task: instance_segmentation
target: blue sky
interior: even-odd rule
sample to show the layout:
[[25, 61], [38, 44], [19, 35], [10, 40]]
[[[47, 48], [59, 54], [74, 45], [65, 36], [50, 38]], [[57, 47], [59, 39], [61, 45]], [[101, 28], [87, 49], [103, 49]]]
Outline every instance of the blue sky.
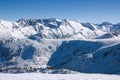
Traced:
[[0, 0], [0, 19], [5, 20], [13, 21], [17, 20], [21, 18], [40, 18], [49, 18], [53, 17], [55, 18], [62, 19], [67, 18], [78, 19], [83, 22], [88, 22], [99, 23], [104, 21], [108, 21], [114, 23], [120, 22], [120, 0]]

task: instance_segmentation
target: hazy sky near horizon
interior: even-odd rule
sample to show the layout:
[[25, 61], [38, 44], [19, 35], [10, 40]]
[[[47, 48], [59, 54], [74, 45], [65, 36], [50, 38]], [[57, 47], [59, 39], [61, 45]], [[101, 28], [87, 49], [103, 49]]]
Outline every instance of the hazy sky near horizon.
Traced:
[[28, 18], [26, 19], [33, 18], [52, 18], [50, 17], [61, 19], [70, 18], [74, 19], [78, 19], [83, 22], [89, 22], [98, 23], [106, 21], [114, 23], [120, 22], [120, 0], [0, 0], [0, 19], [4, 20], [15, 21], [21, 18]]

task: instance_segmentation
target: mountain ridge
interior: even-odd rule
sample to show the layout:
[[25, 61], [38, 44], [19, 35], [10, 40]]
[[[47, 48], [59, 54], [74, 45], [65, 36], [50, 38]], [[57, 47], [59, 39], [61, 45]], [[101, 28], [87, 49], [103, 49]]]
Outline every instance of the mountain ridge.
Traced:
[[[27, 37], [37, 35], [41, 36], [41, 38], [53, 39], [61, 38], [65, 39], [63, 38], [74, 38], [79, 39], [94, 38], [104, 34], [107, 32], [116, 31], [117, 29], [113, 27], [112, 26], [112, 30], [110, 25], [110, 27], [100, 26], [98, 26], [94, 24], [90, 23], [82, 23], [77, 20], [71, 19], [65, 19], [61, 20], [54, 18], [49, 18], [47, 19], [21, 19], [15, 22], [12, 22], [0, 21], [1, 22], [1, 26], [4, 26], [13, 29], [12, 31], [14, 31], [16, 28], [16, 32], [21, 33], [22, 36], [26, 35]], [[117, 26], [117, 25], [118, 24], [114, 25]], [[68, 28], [69, 30], [69, 31], [67, 30]], [[119, 27], [118, 28], [119, 30]], [[27, 33], [28, 32], [30, 33]]]
[[[99, 24], [87, 23], [83, 23], [78, 20], [71, 19], [67, 19], [61, 20], [53, 18], [50, 18], [46, 19], [21, 19], [15, 22], [3, 21], [2, 19], [0, 22], [0, 71], [8, 73], [8, 72], [12, 73], [29, 72], [36, 72], [36, 71], [44, 73], [75, 73], [83, 72], [88, 73], [95, 73], [116, 74], [120, 74], [120, 68], [117, 66], [120, 66], [119, 61], [120, 55], [119, 47], [120, 49], [120, 27], [119, 23], [117, 24], [113, 24], [106, 22]], [[112, 58], [113, 60], [114, 61], [110, 62]], [[107, 66], [107, 63], [109, 63], [109, 66]]]

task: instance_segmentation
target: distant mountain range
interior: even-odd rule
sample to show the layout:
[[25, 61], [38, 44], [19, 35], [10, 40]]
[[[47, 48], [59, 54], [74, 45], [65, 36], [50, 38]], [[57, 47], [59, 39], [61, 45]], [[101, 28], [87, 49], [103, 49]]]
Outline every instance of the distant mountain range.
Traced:
[[10, 72], [14, 73], [27, 72], [34, 72], [36, 71], [46, 73], [77, 73], [81, 72], [94, 73], [118, 74], [120, 74], [120, 23], [114, 24], [108, 22], [104, 22], [100, 24], [88, 23], [83, 23], [77, 20], [71, 19], [65, 19], [61, 20], [54, 18], [50, 18], [46, 19], [21, 19], [17, 21], [13, 22], [6, 21], [2, 20], [0, 20], [0, 71], [3, 72]]

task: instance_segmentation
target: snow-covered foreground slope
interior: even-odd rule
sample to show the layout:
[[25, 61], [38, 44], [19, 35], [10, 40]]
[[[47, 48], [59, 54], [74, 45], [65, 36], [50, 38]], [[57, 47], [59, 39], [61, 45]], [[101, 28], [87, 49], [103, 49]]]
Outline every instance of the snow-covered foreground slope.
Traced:
[[1, 74], [0, 72], [0, 80], [120, 80], [120, 76], [118, 75], [112, 75], [98, 74], [81, 74], [83, 73], [79, 74], [73, 74], [75, 75], [71, 74], [45, 74], [35, 73], [31, 73], [17, 74]]

